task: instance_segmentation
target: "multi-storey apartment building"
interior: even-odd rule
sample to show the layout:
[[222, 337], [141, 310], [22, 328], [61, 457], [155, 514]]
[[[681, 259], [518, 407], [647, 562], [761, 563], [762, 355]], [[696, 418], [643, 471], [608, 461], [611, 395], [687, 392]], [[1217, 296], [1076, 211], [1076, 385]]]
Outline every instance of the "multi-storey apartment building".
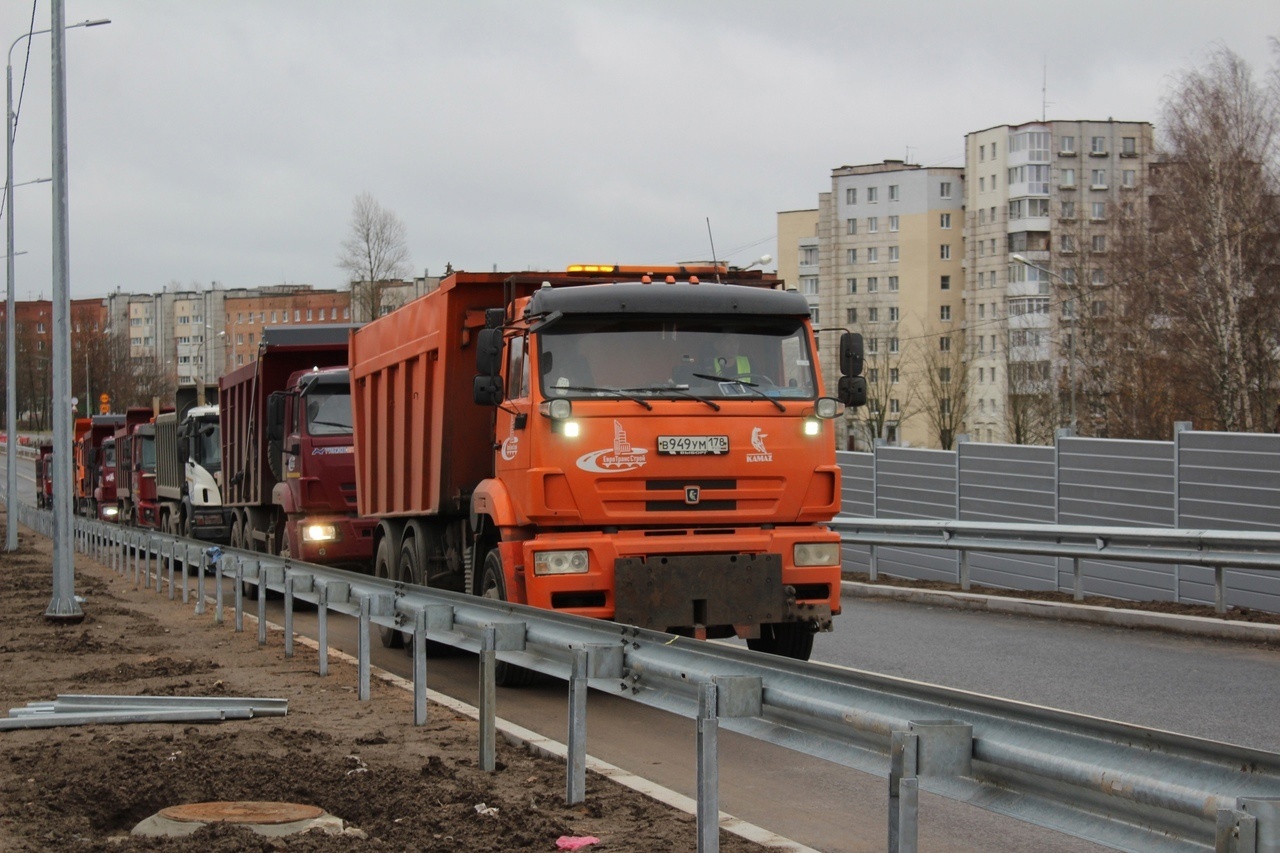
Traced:
[[250, 290], [238, 289], [226, 291], [223, 304], [224, 312], [218, 334], [223, 340], [221, 351], [223, 360], [218, 364], [219, 375], [256, 359], [263, 328], [272, 325], [345, 323], [351, 321], [350, 290], [317, 290], [305, 285], [278, 285]]
[[[888, 159], [882, 163], [838, 168], [831, 173], [831, 190], [820, 194], [818, 210], [779, 213], [779, 272], [785, 277], [794, 268], [796, 287], [810, 299], [815, 323], [821, 330], [848, 329], [863, 333], [866, 344], [870, 406], [842, 422], [838, 439], [842, 447], [866, 448], [877, 438], [892, 444], [940, 445], [938, 412], [962, 404], [960, 365], [963, 318], [963, 170], [954, 167], [928, 168]], [[819, 333], [821, 355], [829, 383], [836, 381], [838, 335]]]
[[1097, 310], [1088, 290], [1107, 287], [1105, 258], [1115, 218], [1134, 201], [1153, 156], [1152, 125], [1141, 122], [1055, 120], [994, 127], [966, 135], [966, 280], [967, 352], [971, 386], [968, 430], [974, 440], [1040, 443], [1049, 440], [1055, 427], [1072, 425], [1078, 417], [1073, 410], [1079, 311]]

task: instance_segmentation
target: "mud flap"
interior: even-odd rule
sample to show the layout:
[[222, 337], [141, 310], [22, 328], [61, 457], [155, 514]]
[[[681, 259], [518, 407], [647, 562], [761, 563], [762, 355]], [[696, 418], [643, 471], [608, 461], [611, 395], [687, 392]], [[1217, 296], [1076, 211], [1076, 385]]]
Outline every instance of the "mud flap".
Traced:
[[795, 604], [793, 591], [783, 585], [781, 559], [777, 554], [734, 554], [730, 555], [671, 555], [650, 557], [647, 561], [639, 558], [618, 558], [615, 563], [615, 620], [622, 623], [659, 630], [714, 625], [757, 626], [761, 624], [789, 621]]

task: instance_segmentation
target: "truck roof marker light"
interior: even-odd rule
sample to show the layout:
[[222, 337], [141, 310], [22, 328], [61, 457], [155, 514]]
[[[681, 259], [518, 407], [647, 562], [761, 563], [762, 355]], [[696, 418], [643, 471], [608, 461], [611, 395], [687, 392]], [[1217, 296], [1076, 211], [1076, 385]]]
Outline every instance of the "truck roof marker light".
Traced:
[[642, 284], [652, 284], [652, 277], [648, 274], [642, 276], [640, 280]]
[[676, 283], [675, 275], [667, 275], [665, 278], [665, 283], [672, 284]]
[[695, 285], [700, 283], [699, 279], [696, 275], [689, 278], [689, 284]]

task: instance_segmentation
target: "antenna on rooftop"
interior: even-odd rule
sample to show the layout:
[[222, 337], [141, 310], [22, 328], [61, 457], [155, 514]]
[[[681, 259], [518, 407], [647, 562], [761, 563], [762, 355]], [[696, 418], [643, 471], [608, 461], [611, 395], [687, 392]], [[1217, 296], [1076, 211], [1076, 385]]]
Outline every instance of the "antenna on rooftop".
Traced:
[[713, 266], [716, 268], [716, 280], [717, 284], [721, 283], [718, 268], [718, 262], [714, 247], [714, 241], [708, 216], [706, 221], [711, 250]]

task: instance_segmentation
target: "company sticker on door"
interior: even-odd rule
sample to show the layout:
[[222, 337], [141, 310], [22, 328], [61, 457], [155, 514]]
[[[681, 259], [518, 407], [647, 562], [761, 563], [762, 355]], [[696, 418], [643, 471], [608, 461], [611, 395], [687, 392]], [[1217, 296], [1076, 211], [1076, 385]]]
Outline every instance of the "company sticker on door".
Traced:
[[633, 447], [628, 440], [627, 435], [620, 423], [614, 420], [614, 442], [611, 448], [588, 452], [577, 459], [576, 464], [582, 470], [597, 473], [614, 473], [638, 469], [646, 463], [648, 449]]

